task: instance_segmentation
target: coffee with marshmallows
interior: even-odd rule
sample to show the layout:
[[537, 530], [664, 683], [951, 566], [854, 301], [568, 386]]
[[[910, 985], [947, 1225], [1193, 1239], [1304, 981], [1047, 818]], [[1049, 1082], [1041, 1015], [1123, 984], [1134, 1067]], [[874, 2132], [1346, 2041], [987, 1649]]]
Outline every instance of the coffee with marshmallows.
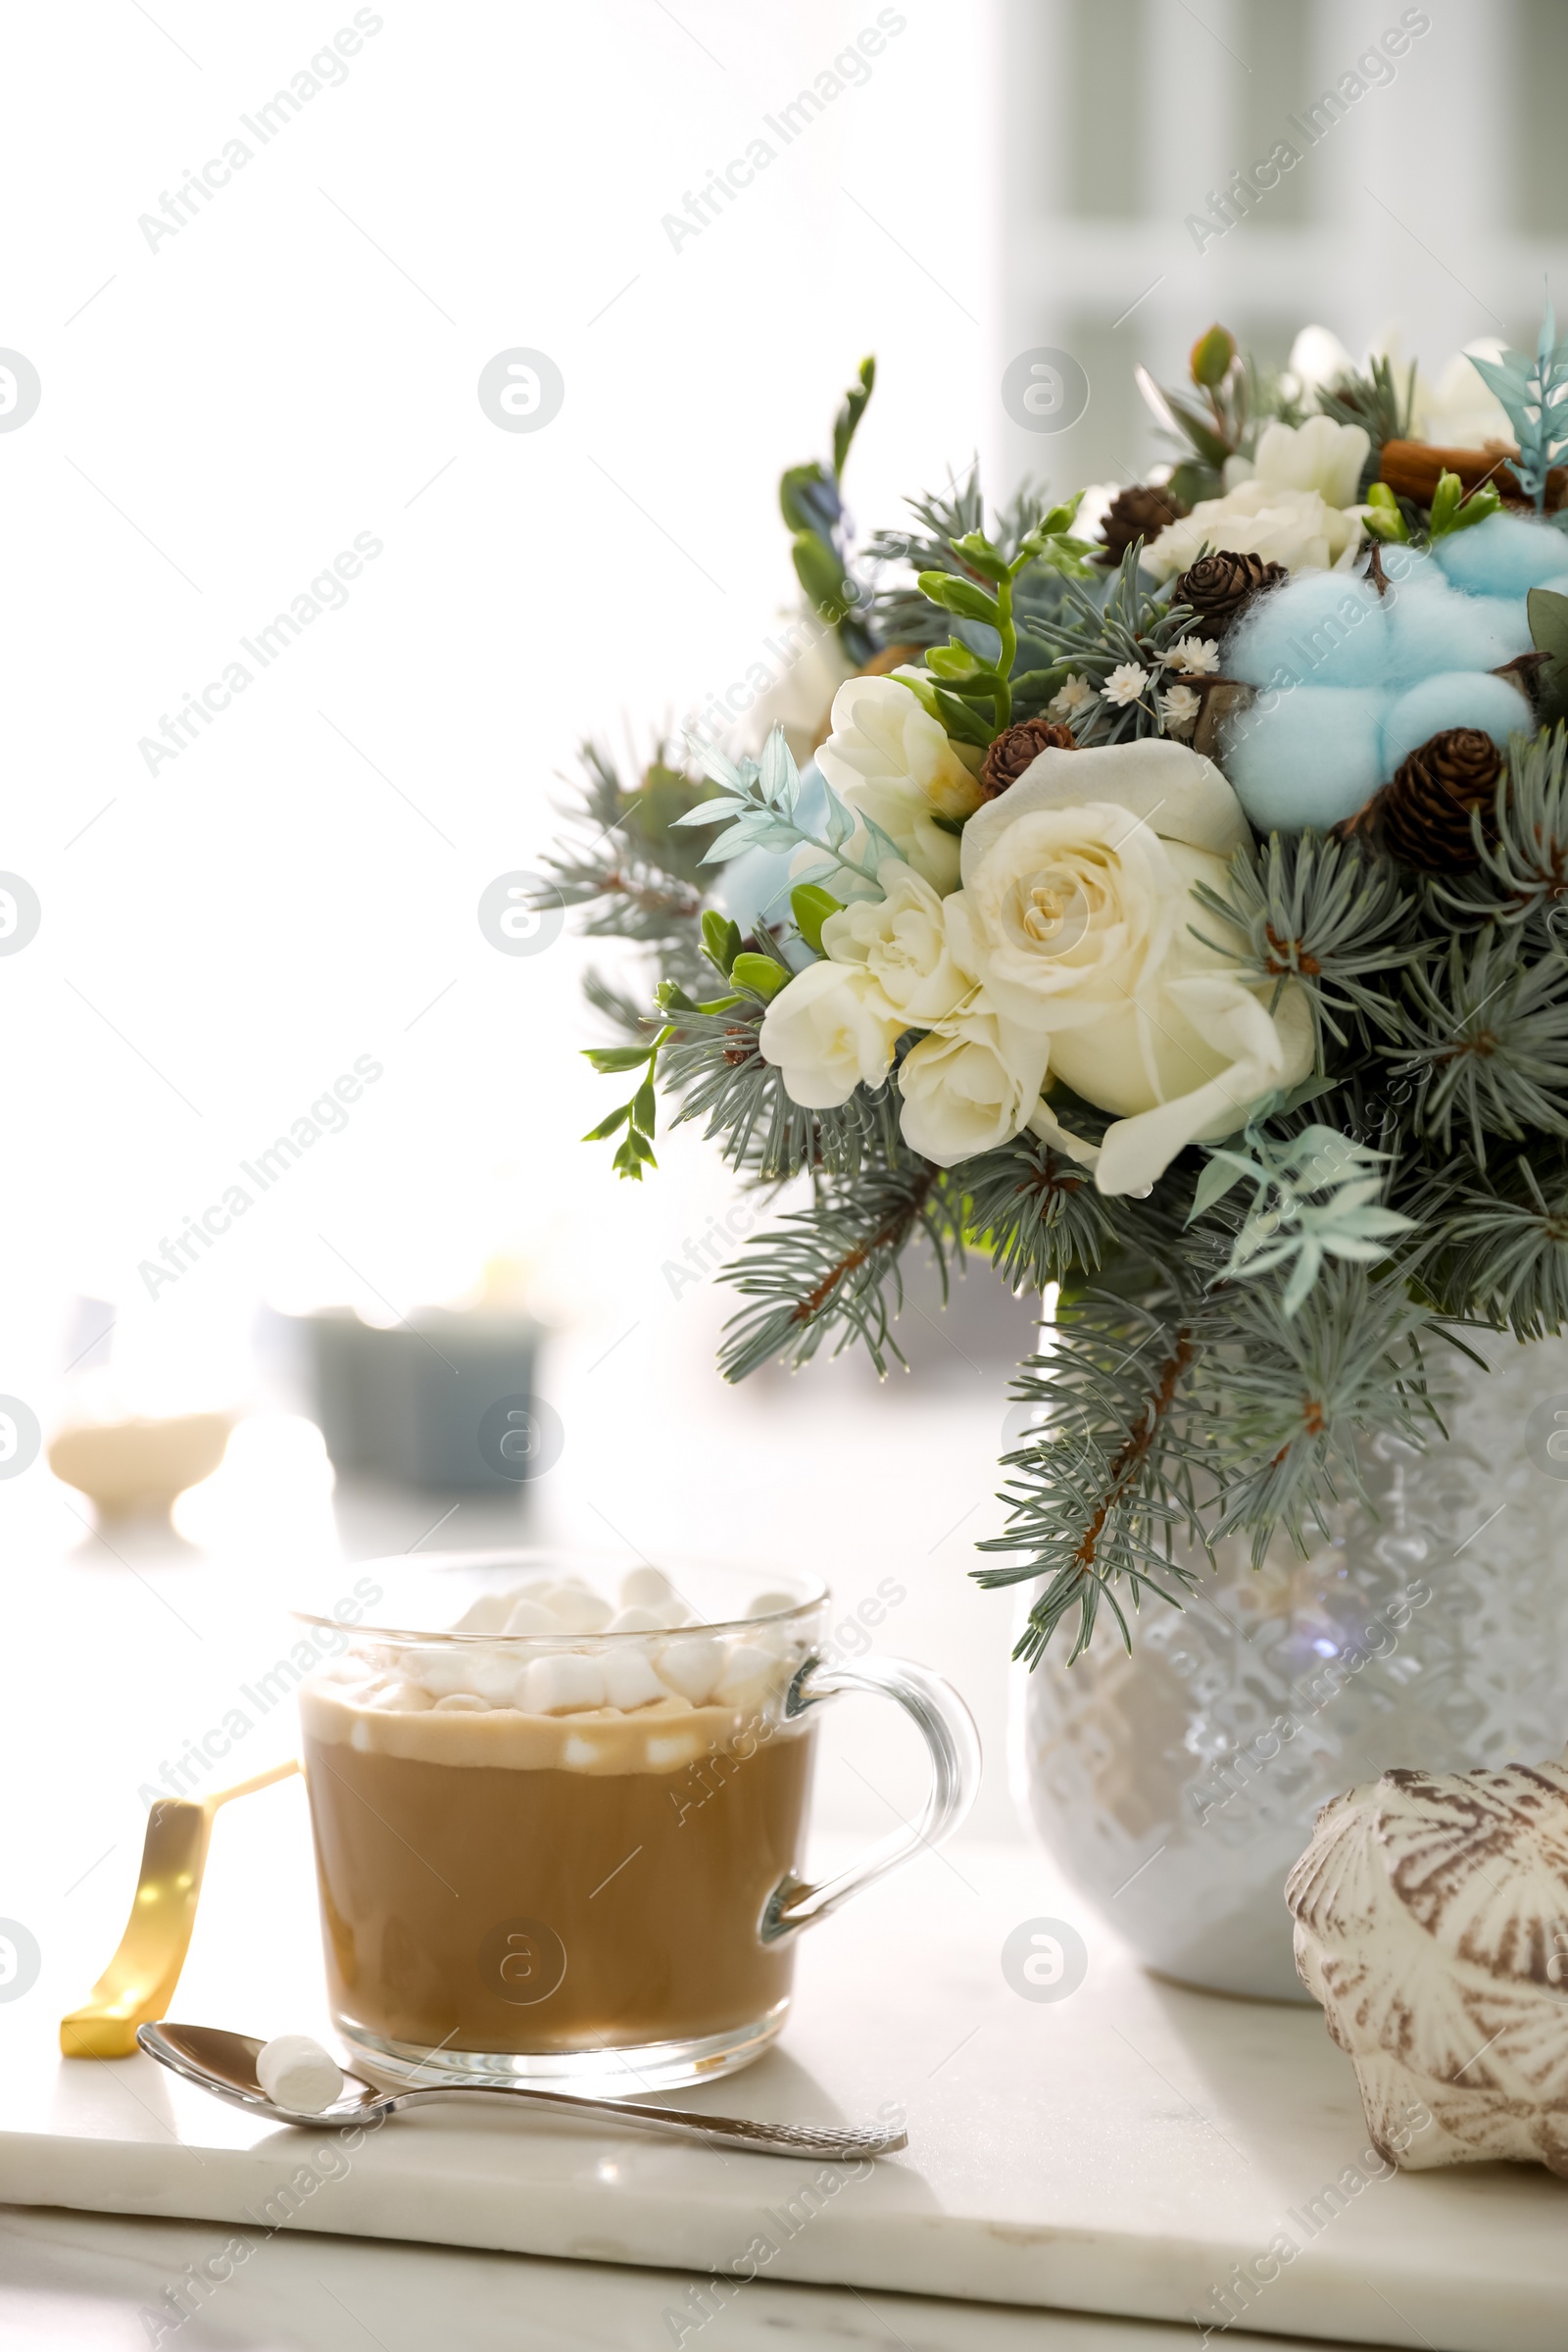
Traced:
[[814, 1741], [810, 1717], [789, 1718], [785, 1696], [817, 1638], [820, 1591], [761, 1590], [719, 1620], [657, 1568], [641, 1567], [609, 1592], [578, 1576], [540, 1577], [481, 1592], [443, 1635], [366, 1630], [299, 1693], [332, 2007], [340, 2031], [368, 2060], [396, 2075], [492, 2074], [548, 2082], [591, 2076], [627, 2091], [741, 2063], [775, 2034], [790, 1993], [794, 1944], [761, 1934], [768, 1899], [799, 1871]]

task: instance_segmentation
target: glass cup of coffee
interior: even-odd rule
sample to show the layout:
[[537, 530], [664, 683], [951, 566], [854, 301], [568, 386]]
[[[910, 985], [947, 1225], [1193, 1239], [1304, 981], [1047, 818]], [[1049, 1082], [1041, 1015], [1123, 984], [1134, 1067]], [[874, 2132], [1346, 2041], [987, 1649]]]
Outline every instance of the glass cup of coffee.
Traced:
[[[962, 1699], [923, 1667], [868, 1655], [839, 1663], [824, 1631], [827, 1589], [815, 1578], [678, 1566], [608, 1573], [535, 1552], [372, 1565], [372, 1626], [296, 1611], [323, 1661], [298, 1691], [332, 2015], [344, 2041], [382, 2077], [424, 2082], [501, 2081], [608, 2094], [687, 2083], [748, 2064], [779, 2034], [789, 2004], [797, 1936], [867, 1884], [949, 1836], [968, 1809], [979, 1780], [979, 1740]], [[912, 1716], [929, 1749], [933, 1780], [923, 1816], [824, 1884], [801, 1876], [818, 1707], [845, 1690], [885, 1695]]]

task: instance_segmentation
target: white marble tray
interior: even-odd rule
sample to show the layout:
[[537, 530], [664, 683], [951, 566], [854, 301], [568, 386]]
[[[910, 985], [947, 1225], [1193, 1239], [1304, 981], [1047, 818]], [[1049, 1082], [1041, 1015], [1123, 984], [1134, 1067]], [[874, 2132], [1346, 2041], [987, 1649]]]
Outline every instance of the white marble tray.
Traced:
[[[1036, 1861], [1015, 1851], [962, 1846], [922, 1862], [807, 1940], [797, 2011], [780, 2049], [749, 2073], [689, 2095], [689, 2102], [777, 2118], [858, 2117], [895, 2099], [907, 2108], [910, 2149], [815, 2202], [816, 2166], [737, 2156], [453, 2106], [389, 2126], [347, 2161], [331, 2135], [262, 2131], [140, 2058], [107, 2065], [58, 2059], [50, 2015], [29, 2001], [0, 2013], [0, 2201], [233, 2224], [254, 2245], [274, 2226], [670, 2270], [669, 2309], [698, 2315], [693, 2282], [730, 2271], [759, 2236], [775, 2246], [758, 2278], [1212, 2325], [1225, 2320], [1219, 2292], [1284, 2231], [1299, 2250], [1234, 2309], [1249, 2330], [1467, 2352], [1559, 2352], [1568, 2301], [1568, 2185], [1522, 2167], [1367, 2180], [1314, 2230], [1309, 2209], [1349, 2169], [1372, 2171], [1349, 2065], [1328, 2042], [1317, 2011], [1209, 1999], [1144, 1977]], [[290, 1782], [220, 1817], [202, 1918], [172, 2013], [264, 2034], [318, 2026], [319, 1984], [301, 1788]], [[1017, 1923], [1038, 1916], [1077, 1920], [1090, 1944], [1088, 1981], [1055, 2004], [1026, 2002], [1003, 1978], [1000, 1947]]]

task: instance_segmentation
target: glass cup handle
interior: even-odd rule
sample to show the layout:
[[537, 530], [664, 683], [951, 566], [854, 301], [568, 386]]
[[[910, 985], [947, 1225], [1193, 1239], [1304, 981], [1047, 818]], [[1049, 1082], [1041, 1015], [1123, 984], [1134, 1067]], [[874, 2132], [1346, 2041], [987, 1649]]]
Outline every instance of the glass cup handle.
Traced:
[[760, 1941], [774, 1943], [824, 1918], [863, 1888], [923, 1850], [934, 1849], [959, 1826], [978, 1791], [982, 1753], [975, 1723], [964, 1701], [951, 1685], [926, 1669], [904, 1660], [867, 1660], [857, 1666], [831, 1665], [813, 1656], [799, 1669], [785, 1697], [784, 1718], [792, 1721], [830, 1697], [854, 1690], [893, 1698], [911, 1717], [925, 1740], [932, 1763], [932, 1786], [919, 1822], [889, 1835], [849, 1870], [816, 1885], [787, 1875], [768, 1899], [760, 1928]]

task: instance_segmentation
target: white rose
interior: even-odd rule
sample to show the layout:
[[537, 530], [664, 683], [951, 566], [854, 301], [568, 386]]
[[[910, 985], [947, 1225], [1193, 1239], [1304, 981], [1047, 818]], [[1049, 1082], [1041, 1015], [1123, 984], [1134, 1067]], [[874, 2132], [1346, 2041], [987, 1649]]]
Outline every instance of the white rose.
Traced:
[[1317, 490], [1292, 488], [1254, 477], [1244, 481], [1221, 498], [1200, 502], [1189, 515], [1167, 525], [1146, 549], [1141, 563], [1157, 579], [1167, 579], [1196, 562], [1201, 549], [1256, 554], [1291, 570], [1345, 568], [1360, 544], [1363, 528], [1360, 514], [1328, 505]]
[[962, 841], [962, 890], [947, 903], [950, 926], [960, 960], [979, 977], [982, 1004], [1048, 1041], [1050, 1070], [1088, 1102], [1118, 1114], [1098, 1152], [1062, 1129], [1044, 1103], [1027, 1123], [1095, 1167], [1098, 1188], [1106, 1195], [1146, 1191], [1185, 1145], [1233, 1133], [1261, 1095], [1303, 1078], [1312, 1064], [1311, 1023], [1298, 992], [1289, 988], [1273, 1013], [1223, 954], [1193, 936], [1191, 923], [1216, 931], [1190, 895], [1198, 881], [1222, 889], [1232, 850], [1250, 837], [1231, 787], [1209, 760], [1171, 741], [1147, 740], [1095, 750], [1044, 752], [1010, 790], [971, 818]]
[[889, 860], [878, 871], [885, 896], [879, 901], [859, 901], [825, 918], [820, 936], [825, 954], [836, 963], [863, 968], [876, 982], [889, 1005], [902, 1015], [905, 1027], [927, 1027], [953, 1014], [972, 986], [972, 977], [960, 971], [951, 950], [942, 900], [928, 882], [906, 865]]
[[833, 700], [832, 732], [816, 754], [820, 771], [845, 804], [878, 825], [916, 872], [944, 894], [956, 886], [959, 862], [957, 839], [935, 821], [939, 815], [956, 821], [967, 816], [981, 802], [980, 790], [939, 724], [906, 686], [891, 678], [858, 677], [845, 682]]
[[979, 1005], [922, 1039], [900, 1064], [899, 1083], [904, 1098], [900, 1128], [911, 1148], [943, 1166], [951, 1166], [1004, 1143], [1020, 1131], [1038, 1102], [1045, 1077], [1051, 1041], [1040, 1033], [1021, 1030]]
[[896, 1040], [908, 1023], [890, 1005], [867, 969], [827, 960], [813, 964], [791, 980], [770, 1003], [760, 1028], [758, 1044], [764, 1058], [782, 1069], [786, 1091], [797, 1104], [813, 1108], [838, 1107], [848, 1101], [858, 1085], [877, 1086], [889, 1073]]

